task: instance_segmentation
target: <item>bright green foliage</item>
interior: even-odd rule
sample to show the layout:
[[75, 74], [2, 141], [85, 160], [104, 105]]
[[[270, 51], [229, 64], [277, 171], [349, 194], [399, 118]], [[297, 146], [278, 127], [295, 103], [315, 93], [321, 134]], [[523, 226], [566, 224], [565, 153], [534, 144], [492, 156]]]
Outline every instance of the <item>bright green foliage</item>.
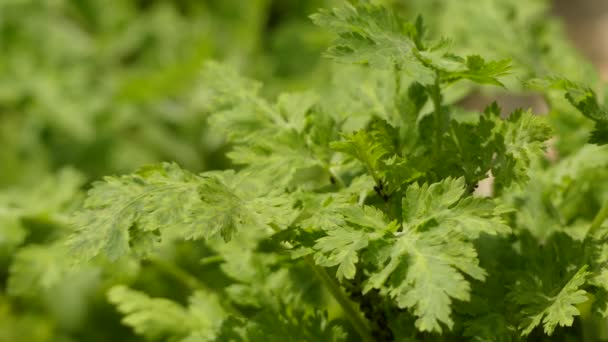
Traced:
[[60, 246], [46, 247], [31, 245], [20, 250], [16, 255], [10, 270], [10, 277], [7, 286], [8, 293], [12, 295], [21, 295], [34, 293], [41, 288], [49, 288], [60, 283], [64, 279], [70, 268], [68, 256]]
[[481, 233], [493, 234], [509, 232], [509, 227], [504, 224], [494, 206], [482, 200], [470, 198], [460, 200], [465, 191], [463, 178], [457, 180], [449, 179], [429, 186], [425, 184], [420, 187], [413, 185], [408, 188], [403, 203], [403, 231], [398, 233], [392, 242], [387, 242], [391, 251], [387, 253], [381, 269], [370, 277], [365, 289], [378, 288], [394, 297], [399, 307], [412, 308], [418, 318], [416, 325], [420, 331], [442, 331], [440, 322], [452, 329], [453, 323], [450, 306], [452, 299], [469, 301], [470, 285], [460, 272], [483, 281], [487, 273], [479, 267], [476, 251], [469, 240], [477, 238]]
[[[151, 298], [145, 294], [120, 285], [109, 289], [108, 299], [125, 315], [123, 322], [133, 328], [135, 332], [153, 340], [204, 341], [221, 341], [225, 340], [244, 341], [300, 341], [305, 340], [344, 341], [347, 335], [339, 325], [328, 322], [327, 316], [319, 311], [308, 314], [301, 310], [286, 310], [287, 303], [277, 301], [276, 294], [249, 293], [257, 297], [249, 298], [242, 298], [241, 305], [251, 304], [251, 300], [258, 300], [264, 303], [260, 311], [247, 319], [234, 307], [223, 301], [215, 294], [200, 290], [193, 293], [186, 308], [174, 301], [163, 298]], [[271, 282], [279, 281], [285, 274], [281, 272], [270, 276]], [[259, 287], [252, 291], [258, 292], [264, 287], [263, 283], [257, 283]], [[239, 292], [241, 296], [247, 293]], [[269, 283], [267, 279], [262, 282]]]
[[[44, 173], [32, 188], [21, 185], [0, 189], [0, 261], [7, 271], [0, 292], [0, 340], [23, 336], [33, 341], [63, 340], [238, 341], [462, 341], [579, 340], [594, 336], [608, 314], [608, 249], [605, 219], [608, 214], [608, 151], [605, 146], [585, 145], [579, 135], [589, 136], [590, 125], [573, 125], [579, 118], [595, 125], [588, 142], [600, 145], [606, 142], [607, 112], [590, 77], [571, 70], [576, 60], [541, 0], [522, 3], [515, 0], [445, 1], [361, 1], [319, 11], [310, 18], [320, 29], [296, 19], [315, 5], [334, 5], [329, 1], [200, 1], [121, 3], [98, 15], [101, 3], [91, 0], [79, 2], [43, 2], [54, 28], [49, 41], [82, 41], [47, 58], [42, 77], [30, 85], [14, 64], [29, 53], [19, 43], [39, 45], [35, 23], [0, 22], [0, 38], [16, 31], [0, 70], [9, 70], [19, 86], [10, 92], [0, 76], [0, 111], [26, 112], [28, 121], [0, 115], [0, 132], [38, 127], [15, 148], [0, 154], [9, 172], [0, 175], [0, 184], [26, 183]], [[544, 116], [524, 108], [505, 113], [495, 101], [482, 110], [462, 109], [458, 101], [470, 96], [521, 93], [531, 86], [545, 97], [551, 113]], [[335, 36], [322, 63], [307, 54], [329, 43], [328, 34]], [[65, 13], [75, 13], [77, 20], [75, 31], [58, 24]], [[133, 168], [135, 172], [86, 183], [102, 174]], [[1, 5], [12, 14], [27, 13], [26, 5]], [[78, 144], [76, 155], [62, 155], [60, 146]], [[49, 149], [40, 162], [19, 158]], [[7, 134], [0, 144], [18, 142], [16, 134]], [[43, 43], [35, 49], [42, 57], [52, 48]], [[489, 179], [484, 198], [475, 189]], [[97, 97], [87, 97], [83, 85], [89, 85]], [[66, 101], [61, 92], [73, 93], [74, 101]], [[37, 18], [47, 18], [43, 11], [31, 9]], [[117, 131], [130, 138], [114, 141]], [[139, 166], [164, 159], [177, 161]], [[573, 79], [550, 78], [549, 72]], [[52, 169], [69, 162], [74, 168]], [[547, 142], [557, 138], [557, 151]], [[584, 115], [571, 116], [572, 106]], [[27, 324], [37, 328], [24, 335]], [[150, 113], [145, 121], [134, 115]]]
[[430, 185], [424, 184], [420, 187], [414, 184], [407, 189], [403, 203], [403, 219], [404, 229], [414, 230], [427, 225], [430, 221], [439, 226], [441, 230], [457, 232], [468, 238], [474, 239], [483, 233], [493, 235], [497, 234], [508, 233], [510, 229], [500, 217], [505, 212], [503, 208], [497, 207], [487, 200], [473, 197], [462, 198], [465, 192], [465, 185], [462, 178], [456, 179], [449, 179]]
[[[397, 135], [395, 128], [382, 121], [371, 122], [369, 129], [356, 131], [343, 137], [343, 141], [335, 142], [331, 144], [331, 148], [336, 151], [342, 152], [353, 157], [361, 162], [365, 167], [367, 171], [377, 183], [381, 180], [381, 176], [387, 168], [387, 163], [390, 158], [394, 157], [397, 153], [396, 139]], [[394, 159], [389, 163], [398, 163]]]
[[394, 224], [387, 223], [382, 212], [372, 207], [349, 206], [337, 210], [333, 212], [333, 216], [343, 218], [343, 223], [334, 227], [327, 227], [321, 223], [318, 227], [323, 227], [326, 231], [327, 235], [316, 240], [316, 242], [313, 248], [318, 251], [315, 255], [315, 260], [317, 264], [327, 267], [338, 266], [336, 273], [338, 280], [343, 278], [350, 279], [354, 278], [356, 271], [356, 265], [359, 260], [358, 254], [369, 245], [369, 241], [382, 239], [384, 233], [395, 229]]
[[[594, 217], [605, 199], [607, 185], [603, 180], [608, 174], [608, 149], [604, 146], [586, 145], [575, 153], [562, 159], [550, 168], [546, 169], [537, 169], [531, 176], [534, 182], [529, 182], [523, 191], [516, 191], [510, 195], [517, 209], [517, 224], [528, 229], [537, 237], [542, 240], [557, 232], [564, 232], [579, 239], [583, 237], [589, 228], [587, 222]], [[586, 220], [580, 221], [583, 216]]]
[[[209, 119], [213, 129], [224, 134], [236, 146], [227, 156], [237, 165], [247, 165], [248, 171], [256, 173], [260, 178], [267, 177], [267, 181], [279, 185], [289, 185], [298, 172], [322, 167], [328, 163], [327, 147], [328, 141], [331, 137], [334, 123], [329, 118], [318, 118], [319, 114], [313, 109], [318, 97], [313, 92], [280, 94], [276, 104], [270, 103], [259, 95], [259, 83], [239, 77], [229, 68], [212, 63], [205, 68], [204, 79], [208, 84], [213, 101], [215, 112]], [[322, 121], [317, 125], [313, 125], [312, 121]]]
[[330, 57], [349, 63], [365, 63], [377, 67], [391, 67], [395, 64], [402, 64], [406, 59], [414, 60], [413, 55], [416, 45], [415, 38], [420, 42], [421, 25], [413, 26], [405, 26], [395, 13], [382, 7], [367, 5], [356, 7], [348, 5], [330, 10], [324, 10], [312, 16], [313, 21], [320, 26], [328, 28], [339, 35], [333, 46], [327, 53]]
[[189, 305], [187, 309], [169, 299], [151, 298], [145, 294], [130, 289], [124, 286], [116, 286], [109, 290], [108, 295], [109, 301], [117, 306], [118, 310], [125, 315], [122, 322], [132, 327], [138, 333], [154, 340], [165, 340], [172, 335], [172, 339], [179, 335], [179, 341], [210, 341], [219, 335], [221, 324], [226, 315], [217, 298], [201, 292], [195, 292], [189, 300]]
[[497, 158], [498, 162], [503, 167], [494, 167], [493, 171], [496, 177], [497, 184], [508, 186], [512, 182], [522, 183], [528, 180], [527, 167], [531, 162], [541, 156], [545, 150], [544, 142], [548, 140], [551, 136], [551, 130], [544, 120], [528, 111], [528, 113], [518, 110], [510, 114], [506, 122], [500, 122], [495, 129], [502, 137], [504, 145], [504, 149]]
[[316, 312], [310, 315], [304, 315], [300, 312], [290, 313], [283, 309], [281, 312], [266, 311], [252, 322], [248, 328], [245, 340], [249, 341], [262, 342], [266, 341], [277, 342], [287, 341], [291, 342], [304, 341], [327, 341], [332, 342], [347, 341], [347, 336], [340, 325], [329, 323], [326, 315], [320, 312]]
[[[580, 288], [584, 284], [589, 273], [585, 271], [587, 267], [583, 267], [560, 289], [558, 293], [551, 297], [547, 297], [541, 293], [535, 292], [535, 284], [516, 284], [523, 289], [517, 289], [512, 300], [517, 304], [523, 306], [522, 315], [526, 317], [521, 327], [523, 335], [528, 335], [537, 326], [542, 323], [545, 333], [551, 335], [557, 326], [571, 326], [575, 316], [579, 315], [580, 313], [576, 305], [588, 301], [587, 292]], [[531, 279], [527, 281], [535, 281]]]
[[15, 341], [21, 339], [29, 341], [41, 341], [48, 342], [53, 341], [56, 334], [53, 327], [43, 315], [32, 313], [26, 315], [17, 313], [16, 308], [11, 307], [10, 302], [6, 296], [0, 296], [0, 340], [5, 341]]
[[569, 103], [573, 106], [583, 115], [595, 123], [595, 127], [589, 138], [589, 142], [602, 145], [608, 143], [608, 108], [601, 104], [595, 91], [589, 87], [564, 79], [550, 79], [546, 80], [534, 80], [529, 83], [534, 87], [547, 87], [556, 88], [565, 91], [565, 97]]
[[[224, 133], [233, 146], [228, 156], [240, 170], [192, 174], [171, 163], [139, 170], [136, 174], [96, 182], [75, 222], [78, 229], [69, 242], [79, 261], [99, 256], [112, 259], [128, 256], [147, 257], [167, 239], [206, 239], [221, 261], [220, 272], [237, 282], [227, 286], [225, 292], [214, 295], [231, 319], [214, 321], [220, 326], [210, 338], [227, 338], [224, 333], [248, 340], [285, 338], [289, 336], [334, 340], [338, 331], [316, 328], [325, 321], [316, 302], [287, 280], [288, 274], [307, 264], [336, 299], [350, 323], [344, 327], [364, 340], [393, 324], [391, 315], [397, 310], [407, 310], [414, 327], [422, 333], [458, 334], [460, 316], [455, 310], [456, 303], [471, 303], [473, 309], [483, 294], [505, 301], [503, 309], [523, 308], [513, 321], [495, 308], [472, 310], [466, 334], [472, 334], [485, 321], [502, 327], [503, 335], [519, 329], [524, 337], [540, 324], [551, 334], [556, 325], [571, 325], [586, 292], [580, 289], [592, 275], [585, 266], [554, 293], [553, 283], [541, 283], [541, 288], [525, 287], [524, 275], [501, 284], [494, 279], [498, 275], [487, 253], [479, 254], [479, 240], [519, 236], [507, 219], [514, 209], [499, 200], [471, 196], [476, 184], [491, 172], [495, 177], [495, 193], [514, 191], [529, 180], [528, 169], [542, 157], [552, 131], [543, 118], [519, 109], [503, 120], [501, 110], [494, 102], [474, 120], [461, 120], [444, 100], [445, 88], [460, 80], [503, 86], [500, 79], [509, 73], [509, 61], [486, 61], [478, 55], [458, 58], [443, 41], [427, 41], [421, 19], [409, 25], [395, 12], [383, 7], [366, 4], [319, 12], [312, 20], [339, 35], [328, 55], [342, 62], [360, 64], [393, 76], [370, 85], [378, 115], [361, 114], [359, 121], [350, 121], [332, 108], [347, 108], [322, 99], [313, 92], [285, 93], [270, 102], [260, 93], [261, 84], [240, 76], [230, 68], [216, 63], [207, 64], [203, 73], [212, 129]], [[166, 299], [152, 299], [120, 287], [110, 291], [110, 297], [127, 316], [124, 321], [145, 337], [201, 335], [197, 315]], [[361, 313], [345, 298], [342, 287], [359, 296]], [[270, 329], [269, 314], [285, 318]], [[253, 315], [243, 314], [237, 307], [249, 307], [259, 311]], [[515, 247], [502, 246], [503, 253], [517, 255]], [[378, 296], [369, 308], [362, 304], [373, 295]], [[518, 262], [504, 267], [518, 274]], [[286, 249], [294, 260], [281, 260]], [[221, 248], [217, 235], [230, 242]], [[299, 313], [291, 305], [301, 305], [307, 309]], [[375, 314], [386, 318], [389, 322], [376, 321]], [[488, 280], [488, 290], [478, 290]], [[200, 288], [211, 296], [212, 289]]]
[[157, 167], [141, 168], [137, 174], [115, 178], [109, 178], [94, 185], [84, 205], [86, 209], [75, 217], [75, 225], [83, 228], [69, 239], [69, 244], [74, 254], [82, 260], [91, 259], [101, 252], [110, 259], [115, 260], [131, 253], [146, 255], [152, 251], [156, 242], [165, 234], [178, 234], [187, 239], [200, 238], [210, 238], [219, 234], [226, 240], [230, 240], [232, 234], [243, 227], [261, 229], [272, 224], [283, 226], [286, 218], [285, 207], [289, 207], [290, 199], [270, 194], [264, 197], [252, 198], [238, 196], [247, 191], [239, 191], [238, 186], [248, 186], [232, 179], [230, 171], [224, 178], [222, 174], [195, 175], [181, 169], [174, 164], [162, 164]]
[[22, 226], [18, 218], [11, 214], [7, 213], [2, 213], [0, 217], [0, 224], [3, 228], [0, 237], [0, 248], [6, 251], [10, 251], [21, 244], [25, 239], [27, 232]]
[[107, 178], [105, 182], [96, 184], [90, 191], [85, 207], [96, 210], [97, 215], [91, 216], [84, 212], [75, 218], [76, 225], [83, 228], [69, 241], [73, 252], [87, 260], [102, 252], [114, 260], [126, 255], [131, 249], [149, 248], [160, 227], [172, 222], [185, 220], [191, 207], [196, 206], [200, 201], [197, 190], [196, 177], [188, 173], [184, 172], [176, 166], [167, 164], [158, 168], [150, 168], [142, 169], [139, 174], [117, 178]]
[[328, 55], [343, 62], [368, 64], [378, 68], [393, 68], [402, 69], [419, 80], [423, 84], [432, 83], [435, 73], [441, 75], [442, 80], [446, 82], [453, 82], [462, 79], [469, 79], [475, 82], [502, 85], [498, 78], [505, 75], [509, 69], [509, 60], [487, 62], [478, 55], [473, 55], [462, 58], [446, 52], [446, 41], [430, 42], [425, 39], [425, 29], [420, 17], [414, 24], [404, 23], [399, 16], [385, 8], [365, 4], [357, 7], [347, 6], [329, 11], [323, 11], [311, 17], [317, 25], [328, 28], [339, 35], [339, 39], [334, 42], [334, 46], [328, 51]]
[[[468, 244], [456, 235], [439, 236], [431, 234], [420, 234], [408, 233], [397, 240], [391, 250], [389, 261], [384, 268], [370, 277], [367, 288], [381, 288], [393, 297], [398, 307], [411, 309], [413, 314], [418, 317], [416, 324], [417, 330], [442, 332], [441, 322], [451, 329], [454, 323], [451, 316], [451, 304], [453, 299], [469, 301], [470, 287], [460, 271], [478, 280], [485, 280], [485, 272], [478, 266], [476, 253], [472, 245]], [[405, 268], [407, 273], [403, 274]]]
[[[69, 211], [76, 201], [79, 188], [84, 181], [81, 174], [72, 169], [67, 168], [61, 170], [54, 176], [43, 179], [34, 187], [14, 187], [0, 192], [0, 254], [4, 258], [4, 253], [12, 252], [14, 259], [8, 271], [10, 276], [6, 285], [7, 292], [13, 295], [25, 295], [35, 293], [41, 288], [46, 289], [62, 282], [65, 276], [69, 271], [69, 256], [66, 252], [63, 243], [49, 243], [43, 246], [42, 241], [48, 240], [52, 241], [63, 236], [68, 233]], [[30, 243], [24, 247], [25, 242], [32, 239], [38, 239], [37, 244]]]

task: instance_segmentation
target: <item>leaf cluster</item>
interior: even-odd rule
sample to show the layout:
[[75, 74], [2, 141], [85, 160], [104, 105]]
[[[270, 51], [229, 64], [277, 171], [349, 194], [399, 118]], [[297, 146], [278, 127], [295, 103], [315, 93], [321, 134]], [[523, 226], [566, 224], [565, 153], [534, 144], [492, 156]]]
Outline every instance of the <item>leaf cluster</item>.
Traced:
[[[78, 204], [81, 176], [68, 170], [51, 179], [47, 190], [0, 193], [1, 247], [15, 252], [7, 285], [9, 295], [27, 300], [39, 289], [52, 296], [68, 278], [81, 285], [81, 294], [101, 292], [135, 334], [146, 340], [191, 341], [439, 341], [462, 340], [503, 341], [576, 338], [578, 326], [589, 327], [608, 316], [606, 230], [603, 222], [608, 214], [608, 182], [606, 141], [606, 109], [590, 86], [542, 75], [542, 66], [521, 72], [521, 64], [534, 56], [549, 64], [553, 53], [521, 53], [484, 56], [465, 31], [454, 30], [454, 41], [434, 36], [441, 23], [407, 19], [408, 10], [364, 2], [321, 11], [311, 16], [313, 22], [335, 36], [326, 54], [334, 63], [331, 81], [310, 89], [275, 93], [222, 62], [197, 63], [196, 93], [211, 132], [226, 139], [230, 168], [194, 172], [175, 163], [151, 164], [126, 175], [106, 177], [91, 184], [83, 202]], [[531, 86], [551, 100], [557, 92], [595, 125], [588, 144], [552, 161], [544, 157], [560, 117], [539, 115], [523, 108], [505, 113], [495, 101], [478, 111], [461, 109], [456, 100], [474, 91], [505, 92], [513, 85], [513, 75], [541, 76], [542, 80], [526, 79], [516, 90]], [[530, 45], [538, 36], [522, 29], [526, 23], [537, 22], [542, 9], [526, 5], [518, 13], [520, 19], [510, 17], [511, 1], [485, 1], [477, 8], [444, 4], [465, 13], [493, 13], [498, 21], [513, 26], [513, 35]], [[58, 235], [18, 248], [27, 241], [31, 217], [63, 227]], [[0, 316], [14, 317], [0, 293]], [[490, 195], [482, 196], [475, 188], [491, 179]], [[36, 204], [35, 198], [53, 195], [52, 200]], [[425, 5], [414, 1], [412, 6], [424, 9]], [[489, 40], [482, 32], [478, 41]]]

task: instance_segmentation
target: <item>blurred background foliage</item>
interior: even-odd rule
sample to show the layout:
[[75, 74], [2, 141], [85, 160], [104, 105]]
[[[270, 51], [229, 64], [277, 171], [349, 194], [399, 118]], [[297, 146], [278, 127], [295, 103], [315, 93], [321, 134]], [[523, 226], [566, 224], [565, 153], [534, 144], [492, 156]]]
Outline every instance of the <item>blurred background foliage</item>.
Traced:
[[[206, 128], [209, 95], [198, 75], [204, 62], [215, 59], [232, 65], [242, 73], [264, 83], [266, 95], [272, 97], [280, 91], [327, 87], [354, 96], [365, 83], [380, 76], [331, 64], [320, 56], [333, 37], [311, 24], [308, 16], [320, 7], [329, 7], [340, 2], [331, 0], [0, 0], [0, 341], [80, 341], [137, 340], [130, 330], [119, 325], [120, 318], [106, 301], [104, 292], [111, 284], [130, 282], [152, 294], [183, 300], [188, 292], [164, 273], [162, 263], [140, 265], [126, 259], [110, 266], [101, 262], [68, 274], [61, 266], [67, 263], [56, 252], [58, 242], [70, 232], [69, 213], [79, 205], [90, 182], [105, 175], [130, 172], [141, 165], [161, 161], [174, 161], [194, 172], [228, 167], [223, 138]], [[606, 70], [606, 39], [608, 11], [602, 0], [588, 1], [591, 7], [579, 5], [586, 2], [531, 0], [489, 0], [467, 1], [431, 0], [378, 0], [413, 18], [422, 13], [432, 37], [449, 37], [458, 54], [481, 54], [489, 58], [511, 58], [515, 69], [508, 84], [508, 90], [456, 88], [451, 99], [467, 108], [481, 108], [488, 104], [488, 91], [506, 107], [517, 105], [531, 106], [548, 115], [556, 130], [555, 153], [564, 157], [576, 150], [586, 141], [591, 123], [566, 103], [562, 93], [531, 94], [521, 85], [531, 77], [560, 75], [589, 84], [603, 94], [597, 69]], [[216, 286], [224, 286], [216, 268], [198, 263], [205, 255], [205, 247], [191, 243], [169, 244], [163, 255], [196, 274], [215, 274]], [[573, 49], [571, 40], [596, 63], [595, 67]], [[564, 14], [570, 27], [569, 38], [556, 14]]]

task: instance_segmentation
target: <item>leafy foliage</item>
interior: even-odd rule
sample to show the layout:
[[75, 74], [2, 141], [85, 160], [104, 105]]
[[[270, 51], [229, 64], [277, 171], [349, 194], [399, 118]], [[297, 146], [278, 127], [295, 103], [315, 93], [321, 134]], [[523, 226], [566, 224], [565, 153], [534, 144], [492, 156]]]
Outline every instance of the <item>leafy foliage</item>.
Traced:
[[550, 87], [559, 89], [565, 92], [564, 96], [570, 104], [576, 108], [582, 115], [592, 120], [595, 124], [595, 128], [591, 133], [589, 142], [602, 145], [608, 143], [608, 108], [600, 104], [600, 102], [594, 90], [589, 87], [564, 79], [550, 79], [546, 80], [534, 80], [530, 82], [533, 87]]
[[[317, 5], [333, 5], [331, 1], [239, 1], [121, 2], [102, 14], [97, 0], [44, 2], [43, 10], [16, 1], [0, 5], [9, 14], [29, 13], [54, 23], [49, 42], [80, 41], [69, 50], [57, 51], [39, 39], [36, 23], [0, 22], [0, 37], [9, 37], [6, 61], [0, 61], [0, 70], [8, 70], [18, 86], [9, 91], [0, 76], [0, 115], [0, 132], [30, 131], [21, 141], [13, 133], [1, 137], [0, 144], [17, 146], [0, 154], [9, 171], [0, 175], [0, 200], [0, 261], [5, 268], [0, 295], [0, 340], [23, 336], [33, 341], [61, 340], [246, 341], [441, 341], [464, 340], [507, 341], [551, 339], [571, 341], [594, 335], [608, 313], [606, 218], [608, 214], [608, 151], [604, 147], [608, 118], [592, 77], [570, 72], [576, 58], [540, 0], [525, 4], [510, 0], [483, 0], [478, 3], [413, 0], [404, 7], [390, 1], [366, 1], [320, 10], [310, 18], [319, 28], [306, 25], [301, 17]], [[479, 111], [462, 109], [458, 100], [477, 94], [518, 93], [532, 88], [546, 98], [551, 112], [545, 117], [524, 108], [505, 113], [495, 101]], [[588, 146], [567, 134], [588, 134], [589, 127], [564, 124], [578, 118], [593, 123]], [[30, 84], [22, 72], [37, 70], [31, 56], [45, 56], [41, 76]], [[326, 63], [306, 55], [329, 43]], [[91, 181], [99, 176], [137, 167], [135, 172]], [[484, 198], [475, 189], [490, 179], [492, 185]], [[72, 144], [83, 151], [63, 155], [63, 147]], [[43, 151], [44, 161], [19, 158]], [[27, 56], [27, 69], [17, 67], [21, 56]], [[89, 85], [97, 98], [88, 97], [82, 85]], [[545, 155], [550, 147], [561, 152], [549, 159]], [[28, 113], [23, 122], [11, 113]], [[295, 48], [304, 36], [312, 41]], [[134, 115], [150, 113], [145, 121]], [[130, 138], [113, 142], [116, 135]], [[62, 92], [75, 96], [68, 102]]]
[[415, 322], [420, 331], [442, 331], [440, 322], [451, 328], [453, 324], [450, 306], [452, 299], [469, 300], [470, 286], [460, 272], [483, 281], [486, 275], [484, 270], [479, 267], [476, 252], [469, 239], [475, 239], [482, 233], [494, 234], [508, 232], [509, 228], [499, 218], [495, 218], [492, 206], [484, 208], [483, 202], [470, 198], [463, 201], [459, 201], [465, 190], [463, 179], [454, 180], [449, 178], [442, 182], [419, 187], [415, 185], [409, 187], [403, 201], [403, 229], [391, 244], [379, 271], [371, 275], [365, 289], [378, 288], [386, 292], [395, 299], [399, 307], [414, 309], [414, 313], [419, 319]]
[[425, 35], [426, 30], [420, 17], [412, 24], [403, 24], [403, 20], [395, 13], [381, 7], [364, 4], [358, 7], [346, 6], [328, 11], [324, 11], [312, 16], [313, 21], [318, 25], [325, 27], [338, 34], [339, 38], [328, 52], [329, 56], [344, 62], [368, 64], [377, 68], [396, 67], [412, 74], [423, 84], [433, 82], [435, 73], [440, 74], [445, 82], [452, 82], [462, 79], [469, 79], [475, 82], [502, 85], [498, 78], [505, 75], [509, 69], [509, 60], [486, 62], [480, 55], [471, 55], [464, 58], [448, 53], [445, 49], [445, 42], [441, 41], [437, 42], [427, 41]]
[[109, 290], [108, 295], [110, 301], [118, 306], [118, 310], [125, 315], [123, 322], [128, 325], [133, 327], [136, 332], [152, 339], [162, 339], [171, 336], [183, 336], [182, 341], [209, 340], [218, 335], [221, 324], [226, 315], [216, 298], [209, 297], [203, 293], [197, 292], [191, 297], [188, 310], [170, 300], [158, 298], [151, 298], [146, 295], [122, 286], [116, 286]]
[[290, 203], [290, 199], [270, 194], [266, 197], [249, 199], [241, 197], [236, 185], [247, 186], [238, 182], [225, 184], [224, 179], [233, 181], [229, 171], [227, 176], [211, 173], [207, 176], [197, 176], [182, 170], [174, 164], [162, 164], [158, 167], [142, 168], [137, 174], [115, 178], [108, 178], [102, 183], [97, 183], [89, 192], [89, 196], [84, 205], [87, 210], [75, 217], [75, 224], [83, 228], [75, 233], [69, 242], [74, 254], [85, 260], [91, 259], [101, 252], [111, 259], [115, 260], [131, 252], [146, 255], [154, 246], [154, 242], [162, 236], [161, 228], [168, 231], [177, 230], [187, 239], [206, 237], [206, 239], [220, 233], [227, 241], [241, 227], [262, 227], [274, 224], [282, 226], [285, 218], [284, 214]]
[[[572, 325], [574, 316], [578, 315], [579, 311], [576, 305], [587, 301], [586, 292], [580, 288], [585, 282], [588, 274], [583, 266], [554, 297], [546, 298], [540, 297], [532, 291], [528, 292], [522, 289], [514, 293], [513, 298], [514, 302], [524, 307], [522, 314], [526, 317], [522, 327], [524, 335], [528, 335], [539, 324], [543, 323], [545, 333], [551, 336], [557, 325], [568, 326]], [[520, 287], [525, 288], [531, 285], [522, 285]]]

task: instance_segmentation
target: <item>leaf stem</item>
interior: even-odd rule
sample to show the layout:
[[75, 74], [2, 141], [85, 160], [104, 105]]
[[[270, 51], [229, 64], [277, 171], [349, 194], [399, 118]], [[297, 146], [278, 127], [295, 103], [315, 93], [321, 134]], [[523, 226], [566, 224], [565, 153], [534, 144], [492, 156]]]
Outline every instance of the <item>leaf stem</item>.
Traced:
[[181, 268], [174, 264], [161, 259], [157, 257], [150, 256], [150, 257], [146, 259], [149, 263], [153, 265], [162, 271], [170, 275], [187, 287], [192, 290], [209, 290], [206, 286], [195, 277]]
[[606, 201], [601, 208], [594, 218], [589, 229], [587, 233], [587, 237], [591, 237], [601, 226], [602, 224], [608, 216], [608, 201]]
[[393, 104], [394, 108], [393, 113], [395, 115], [395, 119], [398, 119], [400, 115], [399, 105], [400, 103], [400, 98], [399, 97], [401, 93], [401, 68], [399, 64], [395, 63], [393, 66], [394, 86], [395, 87], [394, 92]]
[[[341, 307], [353, 327], [358, 334], [363, 342], [375, 342], [374, 338], [370, 334], [368, 326], [366, 322], [355, 309], [351, 301], [347, 298], [337, 282], [328, 274], [324, 268], [317, 265], [309, 254], [303, 258], [305, 261], [329, 291]], [[277, 227], [271, 226], [271, 228], [277, 232], [281, 230]], [[287, 247], [291, 247], [290, 243], [286, 242]]]
[[213, 264], [220, 263], [224, 261], [225, 261], [224, 257], [220, 255], [214, 255], [212, 256], [206, 257], [201, 259], [199, 263], [204, 266], [204, 265], [208, 265]]
[[[181, 283], [193, 291], [215, 292], [198, 279], [183, 269], [176, 265], [154, 256], [149, 256], [146, 260], [153, 265], [162, 271], [172, 276]], [[222, 305], [226, 310], [234, 315], [241, 317], [247, 317], [242, 312], [227, 301], [222, 301]]]
[[373, 342], [374, 340], [369, 331], [368, 325], [365, 320], [361, 317], [360, 313], [355, 309], [351, 301], [347, 298], [337, 282], [328, 274], [324, 268], [315, 264], [314, 260], [309, 255], [304, 258], [305, 260], [313, 270], [317, 276], [330, 292], [342, 308], [348, 320], [364, 342]]
[[438, 70], [435, 77], [435, 81], [433, 85], [427, 88], [428, 92], [433, 104], [435, 115], [434, 121], [435, 137], [434, 153], [436, 157], [440, 153], [441, 149], [441, 139], [443, 132], [442, 122], [441, 104], [442, 100], [440, 84], [440, 76]]
[[[358, 311], [354, 307], [352, 302], [348, 299], [335, 279], [331, 277], [323, 267], [317, 265], [309, 254], [303, 258], [305, 261], [329, 291], [341, 307], [344, 313], [356, 332], [357, 332], [363, 342], [373, 342], [375, 340], [370, 333], [367, 322], [363, 319]], [[345, 188], [346, 185], [339, 175], [330, 167], [325, 168], [335, 180], [340, 188]], [[271, 226], [275, 231], [279, 231], [280, 229]], [[290, 245], [289, 242], [286, 243]]]

